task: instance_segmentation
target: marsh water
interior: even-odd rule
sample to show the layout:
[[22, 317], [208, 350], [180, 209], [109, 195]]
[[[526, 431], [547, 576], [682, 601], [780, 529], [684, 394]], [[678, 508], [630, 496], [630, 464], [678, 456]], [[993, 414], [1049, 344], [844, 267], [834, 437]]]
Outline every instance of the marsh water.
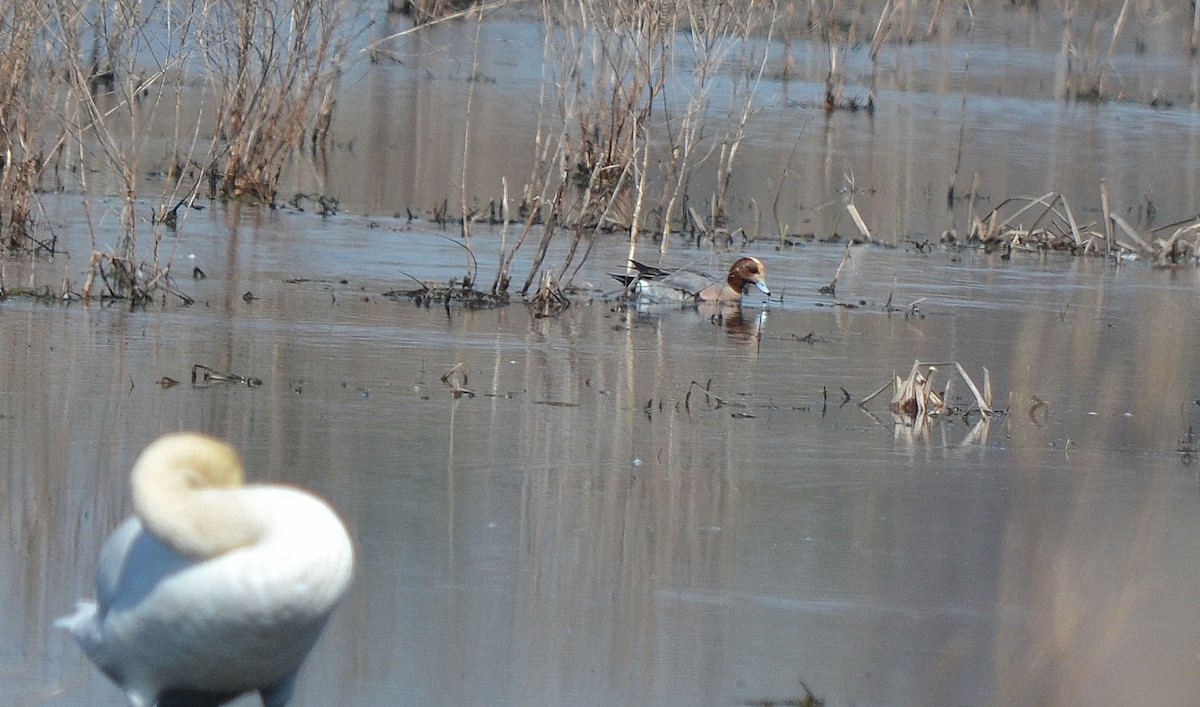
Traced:
[[[12, 297], [0, 302], [0, 522], [0, 704], [123, 705], [123, 697], [51, 623], [89, 593], [99, 544], [130, 510], [127, 473], [140, 448], [163, 432], [193, 428], [226, 437], [243, 452], [253, 480], [298, 484], [326, 496], [350, 525], [359, 552], [355, 584], [304, 669], [295, 705], [732, 705], [802, 699], [806, 686], [830, 705], [1192, 705], [1200, 691], [1200, 487], [1191, 434], [1200, 416], [1200, 271], [1094, 258], [904, 246], [962, 222], [940, 195], [964, 119], [985, 192], [1006, 196], [1059, 190], [1083, 205], [1104, 178], [1132, 214], [1153, 202], [1162, 221], [1193, 215], [1200, 118], [1190, 107], [1165, 111], [1134, 103], [1070, 103], [984, 89], [960, 112], [961, 94], [931, 86], [887, 96], [887, 115], [822, 115], [808, 83], [776, 84], [752, 129], [741, 183], [770, 194], [779, 159], [800, 140], [814, 167], [790, 184], [795, 223], [828, 235], [850, 170], [876, 186], [859, 204], [895, 229], [897, 247], [854, 246], [832, 297], [818, 292], [837, 273], [845, 245], [814, 242], [780, 249], [767, 237], [737, 247], [764, 260], [773, 295], [724, 312], [629, 308], [609, 298], [629, 246], [620, 235], [596, 235], [570, 309], [546, 318], [519, 304], [481, 311], [416, 306], [383, 293], [462, 275], [465, 255], [454, 230], [390, 215], [452, 197], [462, 168], [453, 120], [467, 73], [402, 63], [369, 70], [349, 88], [345, 143], [324, 175], [292, 175], [298, 190], [340, 194], [346, 211], [333, 217], [206, 202], [165, 245], [194, 304], [129, 308]], [[978, 382], [988, 370], [999, 415], [942, 418], [921, 426], [891, 415], [883, 398], [858, 403], [917, 361], [961, 364]], [[526, 139], [519, 66], [541, 49], [521, 24], [502, 27], [510, 69], [476, 95], [499, 119], [473, 158], [480, 200], [525, 153], [505, 149]], [[81, 278], [90, 251], [72, 195], [43, 200], [64, 238], [64, 256], [4, 263], [5, 285]], [[1007, 87], [1032, 70], [1003, 48], [976, 49], [971, 71]], [[674, 244], [665, 261], [720, 272], [736, 253]], [[486, 277], [499, 249], [499, 231], [478, 225], [472, 243]], [[443, 68], [465, 26], [451, 24], [426, 36]], [[191, 379], [195, 365], [256, 379], [261, 385]], [[455, 397], [441, 377], [459, 364], [473, 396]], [[948, 364], [935, 374], [964, 403], [967, 390]], [[1168, 73], [1187, 86], [1190, 63]], [[964, 52], [952, 43], [923, 51]]]

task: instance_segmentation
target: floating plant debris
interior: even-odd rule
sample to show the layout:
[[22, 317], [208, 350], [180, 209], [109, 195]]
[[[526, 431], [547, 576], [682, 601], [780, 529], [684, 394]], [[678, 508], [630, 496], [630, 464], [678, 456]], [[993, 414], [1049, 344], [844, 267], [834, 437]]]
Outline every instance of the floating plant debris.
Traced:
[[471, 397], [475, 397], [476, 393], [464, 387], [468, 384], [468, 376], [465, 366], [459, 361], [449, 370], [441, 376], [440, 380], [451, 389], [454, 398], [459, 398], [463, 396]]
[[201, 364], [193, 364], [191, 382], [194, 387], [205, 387], [213, 383], [227, 383], [242, 384], [248, 387], [260, 387], [263, 383], [260, 378], [243, 376], [236, 374], [218, 371]]
[[481, 291], [468, 284], [461, 284], [452, 278], [446, 285], [438, 285], [431, 283], [419, 282], [419, 287], [406, 290], [393, 290], [383, 293], [382, 296], [395, 300], [407, 299], [419, 306], [429, 307], [433, 305], [442, 305], [449, 309], [452, 305], [470, 309], [490, 309], [508, 305], [510, 301], [507, 293], [490, 293]]

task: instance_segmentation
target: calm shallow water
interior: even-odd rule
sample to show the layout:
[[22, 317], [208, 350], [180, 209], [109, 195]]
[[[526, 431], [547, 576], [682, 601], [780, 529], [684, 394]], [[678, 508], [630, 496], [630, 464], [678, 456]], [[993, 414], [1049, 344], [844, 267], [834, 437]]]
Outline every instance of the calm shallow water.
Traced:
[[[959, 193], [979, 174], [982, 210], [1009, 196], [1062, 191], [1082, 222], [1096, 218], [1099, 182], [1106, 179], [1116, 209], [1141, 228], [1196, 214], [1200, 131], [1194, 109], [1154, 110], [1141, 102], [1156, 87], [1182, 107], [1195, 104], [1196, 65], [1170, 52], [1120, 53], [1115, 70], [1129, 103], [1063, 103], [1053, 99], [1059, 32], [1021, 13], [981, 27], [963, 93], [967, 45], [958, 37], [888, 50], [875, 117], [819, 111], [824, 46], [795, 43], [796, 79], [766, 81], [732, 180], [731, 226], [761, 237], [745, 251], [764, 258], [775, 299], [717, 321], [698, 311], [627, 311], [604, 300], [628, 247], [618, 236], [602, 238], [575, 283], [593, 285], [561, 316], [538, 319], [521, 305], [485, 312], [419, 308], [380, 296], [419, 277], [442, 281], [462, 275], [466, 254], [442, 232], [382, 215], [459, 202], [467, 88], [475, 86], [473, 123], [468, 196], [481, 204], [528, 177], [542, 41], [536, 24], [485, 23], [481, 81], [468, 81], [474, 24], [452, 23], [389, 47], [399, 59], [347, 72], [333, 150], [322, 165], [291, 165], [284, 190], [338, 195], [348, 212], [333, 218], [212, 206], [191, 215], [172, 247], [181, 285], [198, 303], [132, 312], [116, 307], [0, 301], [0, 538], [0, 694], [12, 705], [123, 705], [121, 696], [50, 623], [89, 591], [99, 544], [129, 511], [127, 472], [141, 447], [166, 430], [197, 429], [228, 437], [244, 454], [253, 478], [302, 484], [329, 498], [350, 524], [361, 554], [355, 585], [304, 670], [296, 704], [725, 705], [802, 696], [801, 680], [832, 705], [1191, 705], [1200, 690], [1200, 640], [1194, 621], [1200, 566], [1200, 476], [1179, 445], [1200, 416], [1198, 273], [1066, 258], [856, 247], [832, 298], [816, 293], [837, 271], [841, 246], [773, 250], [772, 224], [821, 236], [848, 228], [842, 191], [854, 176], [856, 204], [883, 241], [902, 242], [965, 227], [966, 203], [947, 210], [944, 196], [964, 134]], [[914, 361], [960, 361], [978, 381], [987, 367], [1003, 414], [985, 425], [955, 417], [918, 430], [893, 421], [882, 402], [855, 405]], [[0, 265], [5, 286], [80, 283], [88, 255], [75, 195], [43, 199], [69, 256]], [[193, 364], [263, 379], [262, 387], [189, 385]], [[667, 262], [721, 271], [734, 256], [674, 245]], [[484, 282], [494, 275], [497, 234], [477, 227], [475, 246]], [[439, 376], [460, 362], [477, 397], [454, 400]], [[99, 203], [98, 248], [111, 247], [115, 205]], [[867, 79], [861, 54], [851, 52], [851, 93]], [[374, 27], [380, 35], [402, 28], [394, 17]], [[779, 220], [764, 211], [781, 193]]]
[[[400, 270], [445, 280], [461, 271], [461, 251], [438, 234], [350, 217], [325, 221], [283, 212], [255, 222], [210, 208], [177, 245], [209, 278], [180, 283], [199, 303], [135, 313], [116, 307], [41, 304], [14, 298], [1, 303], [0, 437], [4, 438], [2, 585], [0, 688], [15, 704], [120, 705], [121, 696], [50, 623], [89, 590], [98, 545], [129, 509], [126, 474], [140, 448], [163, 431], [194, 428], [225, 436], [243, 451], [253, 478], [298, 483], [327, 496], [351, 525], [360, 550], [357, 581], [305, 669], [297, 704], [731, 704], [800, 696], [800, 679], [832, 704], [1191, 704], [1200, 685], [1200, 640], [1191, 621], [1200, 571], [1200, 489], [1196, 469], [1175, 450], [1198, 415], [1196, 275], [1084, 260], [857, 249], [839, 280], [837, 301], [816, 293], [837, 268], [841, 247], [756, 248], [782, 301], [756, 302], [718, 323], [699, 311], [623, 311], [595, 295], [554, 318], [536, 319], [521, 305], [482, 313], [419, 308], [379, 296], [408, 282]], [[916, 360], [959, 361], [978, 378], [987, 366], [998, 398], [1012, 408], [983, 429], [955, 418], [919, 431], [894, 423], [881, 403], [841, 405], [839, 387], [863, 398]], [[263, 379], [262, 387], [189, 385], [195, 363]], [[603, 288], [625, 245], [608, 239], [578, 277]], [[438, 377], [456, 363], [465, 365], [475, 397], [454, 400]], [[899, 305], [923, 298], [920, 318], [882, 311], [890, 294]], [[713, 270], [732, 256], [691, 253]], [[1033, 395], [1049, 402], [1049, 414], [1028, 415]], [[693, 380], [730, 404], [708, 403]], [[71, 258], [39, 267], [72, 271]], [[168, 389], [155, 384], [165, 375], [183, 382]], [[478, 253], [496, 252], [485, 233]]]

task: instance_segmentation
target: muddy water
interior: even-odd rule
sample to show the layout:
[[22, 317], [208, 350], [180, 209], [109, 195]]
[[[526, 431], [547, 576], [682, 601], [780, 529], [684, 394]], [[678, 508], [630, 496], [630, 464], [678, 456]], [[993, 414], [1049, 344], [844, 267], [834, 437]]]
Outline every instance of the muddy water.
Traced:
[[[328, 497], [350, 524], [361, 554], [355, 586], [304, 670], [296, 705], [731, 704], [802, 697], [801, 680], [831, 705], [1192, 704], [1200, 688], [1194, 588], [1200, 580], [1200, 478], [1191, 456], [1180, 451], [1199, 415], [1197, 273], [1056, 257], [855, 248], [833, 298], [816, 293], [836, 272], [842, 248], [818, 245], [776, 252], [754, 219], [783, 183], [780, 219], [790, 232], [846, 230], [843, 190], [854, 175], [856, 204], [884, 239], [898, 242], [964, 226], [965, 204], [947, 211], [943, 195], [965, 134], [959, 190], [978, 172], [983, 207], [1009, 196], [1060, 190], [1086, 220], [1105, 178], [1117, 209], [1143, 227], [1196, 213], [1197, 122], [1191, 109], [1156, 110], [1139, 103], [1067, 104], [1054, 100], [1056, 35], [973, 45], [966, 103], [960, 90], [967, 45], [947, 39], [892, 54], [876, 117], [839, 113], [826, 122], [818, 107], [821, 47], [793, 46], [802, 78], [767, 82], [736, 171], [733, 224], [765, 237], [746, 248], [766, 261], [775, 298], [716, 319], [701, 311], [627, 311], [603, 299], [627, 246], [612, 236], [599, 241], [575, 284], [591, 285], [562, 316], [537, 319], [521, 305], [482, 313], [417, 307], [381, 295], [412, 284], [404, 273], [441, 281], [463, 274], [465, 254], [441, 231], [388, 216], [458, 201], [467, 86], [474, 85], [475, 121], [467, 175], [471, 199], [483, 203], [526, 178], [541, 47], [536, 25], [494, 22], [484, 25], [486, 80], [468, 82], [474, 25], [451, 24], [394, 48], [400, 58], [348, 74], [337, 145], [323, 165], [292, 170], [286, 189], [339, 195], [348, 212], [325, 221], [306, 213], [206, 208], [171, 241], [181, 285], [198, 303], [147, 309], [0, 301], [0, 593], [0, 704], [123, 705], [121, 696], [50, 623], [89, 590], [98, 546], [129, 509], [126, 474], [140, 448], [165, 430], [199, 429], [226, 437], [243, 451], [254, 479], [299, 483]], [[917, 360], [961, 362], [978, 381], [987, 367], [1001, 414], [987, 423], [956, 418], [917, 428], [893, 420], [882, 403], [855, 404]], [[88, 259], [75, 197], [44, 200], [70, 254], [50, 262], [4, 263], [4, 284], [78, 282]], [[1177, 100], [1191, 86], [1192, 66], [1152, 52], [1122, 59], [1121, 77], [1142, 95], [1152, 83]], [[194, 364], [261, 379], [262, 386], [190, 384]], [[674, 246], [669, 262], [719, 270], [732, 256]], [[478, 228], [474, 245], [485, 281], [494, 273], [498, 234]], [[475, 396], [455, 399], [439, 377], [461, 363]]]
[[[123, 699], [49, 623], [88, 590], [99, 544], [129, 508], [126, 473], [139, 449], [161, 432], [188, 427], [226, 436], [243, 451], [254, 478], [301, 484], [328, 497], [352, 526], [360, 554], [356, 583], [304, 671], [297, 704], [731, 704], [801, 696], [800, 680], [834, 704], [1190, 704], [1199, 687], [1194, 587], [1200, 579], [1200, 486], [1195, 465], [1176, 450], [1198, 416], [1196, 274], [1065, 258], [1001, 260], [995, 256], [858, 248], [841, 276], [836, 300], [815, 292], [833, 276], [841, 248], [751, 249], [767, 262], [776, 302], [753, 301], [719, 321], [698, 311], [627, 311], [603, 301], [608, 266], [623, 257], [624, 245], [604, 240], [578, 279], [598, 286], [559, 317], [535, 319], [522, 305], [482, 313], [420, 308], [380, 296], [407, 283], [400, 270], [446, 279], [462, 271], [461, 252], [438, 233], [349, 216], [330, 222], [291, 212], [255, 219], [213, 208], [193, 220], [176, 256], [209, 276], [180, 282], [198, 304], [132, 313], [119, 307], [44, 304], [13, 298], [0, 304], [3, 523], [0, 685], [10, 704], [119, 705]], [[919, 429], [895, 423], [881, 404], [842, 404], [841, 387], [857, 402], [916, 359], [961, 362], [977, 379], [987, 367], [1004, 414], [985, 424], [953, 418]], [[194, 363], [263, 380], [260, 386], [190, 384]], [[439, 376], [461, 362], [476, 397], [453, 398]], [[901, 306], [921, 299], [918, 315], [883, 311], [888, 298]], [[699, 266], [716, 268], [729, 256], [692, 254]], [[493, 235], [477, 234], [480, 253], [494, 252]], [[1035, 395], [1049, 408], [1029, 412]]]

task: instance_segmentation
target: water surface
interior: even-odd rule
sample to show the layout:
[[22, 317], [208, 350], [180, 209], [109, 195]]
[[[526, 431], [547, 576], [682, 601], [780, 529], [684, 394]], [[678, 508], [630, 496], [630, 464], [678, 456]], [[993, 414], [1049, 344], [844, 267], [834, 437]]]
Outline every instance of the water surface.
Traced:
[[[459, 202], [466, 158], [468, 200], [481, 205], [528, 179], [543, 39], [536, 23], [490, 21], [482, 27], [484, 76], [469, 80], [474, 24], [453, 22], [388, 47], [399, 60], [357, 64], [345, 77], [333, 149], [321, 164], [291, 164], [283, 190], [339, 196], [345, 211], [334, 217], [203, 203], [165, 243], [180, 288], [197, 300], [132, 310], [119, 305], [0, 300], [0, 592], [0, 691], [12, 705], [121, 706], [123, 698], [50, 623], [88, 593], [101, 542], [130, 510], [127, 472], [142, 447], [163, 432], [193, 428], [226, 437], [244, 453], [252, 478], [303, 485], [329, 498], [351, 526], [360, 554], [354, 587], [303, 671], [296, 705], [731, 705], [802, 697], [801, 680], [831, 705], [1193, 704], [1200, 689], [1200, 638], [1194, 622], [1200, 567], [1200, 482], [1190, 450], [1200, 395], [1195, 271], [1052, 255], [1000, 255], [904, 246], [966, 226], [969, 205], [944, 200], [956, 163], [960, 195], [979, 176], [977, 214], [1009, 196], [1062, 192], [1081, 221], [1097, 220], [1101, 179], [1117, 211], [1143, 230], [1198, 213], [1194, 63], [1153, 40], [1147, 53], [1120, 50], [1116, 67], [1131, 100], [1095, 103], [1056, 99], [1058, 35], [1047, 15], [1003, 14], [969, 45], [960, 35], [888, 49], [874, 116], [820, 111], [822, 45], [790, 44], [799, 74], [764, 81], [732, 183], [730, 225], [751, 237], [734, 252], [673, 242], [663, 263], [721, 271], [741, 251], [763, 258], [775, 300], [750, 297], [738, 312], [631, 310], [608, 299], [629, 247], [619, 235], [598, 236], [569, 310], [543, 319], [520, 304], [488, 311], [417, 307], [382, 293], [462, 276], [467, 259], [456, 230], [392, 216]], [[989, 370], [999, 416], [954, 417], [919, 426], [891, 417], [883, 400], [856, 404], [918, 361], [960, 362], [977, 381]], [[94, 243], [81, 223], [78, 194], [42, 195], [43, 220], [62, 234], [63, 253], [51, 260], [4, 262], [5, 287], [82, 282], [91, 250], [114, 247], [116, 202], [99, 201]], [[842, 244], [776, 249], [779, 233], [846, 234], [848, 187], [883, 246], [854, 247], [832, 297], [817, 293], [837, 273]], [[478, 224], [472, 242], [484, 283], [494, 275], [500, 234]], [[190, 384], [194, 364], [261, 379], [262, 386]], [[459, 363], [475, 396], [455, 398], [439, 378]], [[474, 87], [471, 149], [464, 151], [467, 88]], [[852, 83], [866, 85], [862, 55], [850, 53]], [[1154, 85], [1175, 102], [1170, 110], [1147, 105]], [[373, 28], [382, 36], [405, 22], [392, 16]], [[517, 282], [529, 271], [528, 250], [516, 260]], [[566, 242], [555, 242], [548, 264], [562, 263]], [[657, 260], [648, 240], [638, 255]]]
[[[297, 704], [729, 704], [800, 696], [800, 680], [834, 704], [1189, 704], [1200, 685], [1193, 588], [1200, 577], [1200, 497], [1195, 466], [1177, 450], [1197, 415], [1195, 275], [1055, 256], [1042, 259], [856, 248], [839, 281], [837, 298], [820, 295], [842, 256], [841, 246], [749, 250], [767, 261], [770, 285], [783, 300], [748, 302], [720, 320], [694, 310], [637, 312], [605, 300], [607, 270], [626, 253], [622, 244], [602, 242], [578, 279], [596, 286], [558, 317], [536, 318], [522, 305], [480, 312], [417, 307], [380, 296], [407, 283], [401, 269], [446, 279], [461, 271], [461, 250], [433, 231], [391, 229], [349, 217], [310, 230], [312, 216], [284, 213], [252, 223], [212, 209], [178, 245], [209, 277], [180, 282], [198, 304], [130, 312], [118, 306], [44, 304], [14, 297], [0, 304], [0, 332], [5, 352], [0, 418], [5, 453], [2, 633], [0, 683], [16, 704], [120, 705], [123, 698], [50, 623], [88, 590], [99, 544], [129, 510], [126, 474], [140, 448], [165, 430], [198, 429], [225, 436], [244, 452], [253, 478], [300, 484], [327, 496], [352, 527], [361, 554], [355, 586], [304, 670]], [[960, 361], [975, 377], [988, 367], [1002, 414], [981, 426], [978, 417], [946, 419], [923, 428], [896, 423], [881, 402], [854, 404], [916, 360]], [[262, 379], [263, 386], [189, 384], [195, 363]], [[476, 397], [454, 398], [439, 377], [460, 362]], [[733, 256], [692, 254], [698, 265], [715, 269]], [[883, 310], [889, 296], [896, 305], [921, 300], [918, 314]], [[1034, 395], [1049, 407], [1030, 413]]]

